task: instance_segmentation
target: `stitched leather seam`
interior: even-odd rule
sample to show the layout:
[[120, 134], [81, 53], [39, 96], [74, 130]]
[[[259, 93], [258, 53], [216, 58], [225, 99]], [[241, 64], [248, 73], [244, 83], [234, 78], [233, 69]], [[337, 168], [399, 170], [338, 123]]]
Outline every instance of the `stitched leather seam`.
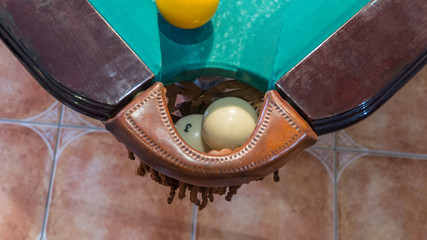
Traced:
[[[301, 133], [301, 130], [283, 109], [276, 104], [270, 101], [260, 127], [253, 138], [248, 144], [247, 146], [238, 152], [228, 156], [217, 157], [200, 154], [191, 149], [187, 144], [182, 141], [172, 127], [173, 126], [168, 117], [166, 108], [163, 103], [161, 91], [155, 91], [139, 103], [138, 103], [125, 114], [128, 123], [139, 135], [145, 144], [170, 161], [175, 163], [185, 168], [191, 167], [193, 171], [202, 171], [206, 173], [210, 173], [214, 172], [219, 173], [234, 173], [243, 172], [251, 169], [266, 162], [289, 146], [293, 144]], [[188, 164], [177, 158], [159, 146], [141, 129], [131, 115], [146, 103], [153, 98], [156, 98], [158, 108], [160, 112], [160, 117], [169, 133], [172, 138], [182, 151], [189, 156], [203, 163], [223, 163], [232, 161], [238, 159], [247, 154], [255, 147], [256, 143], [260, 140], [261, 136], [265, 133], [272, 114], [275, 109], [297, 132], [293, 137], [276, 150], [272, 150], [269, 154], [258, 160], [245, 165], [239, 168], [220, 169], [214, 166], [209, 166], [203, 167]]]

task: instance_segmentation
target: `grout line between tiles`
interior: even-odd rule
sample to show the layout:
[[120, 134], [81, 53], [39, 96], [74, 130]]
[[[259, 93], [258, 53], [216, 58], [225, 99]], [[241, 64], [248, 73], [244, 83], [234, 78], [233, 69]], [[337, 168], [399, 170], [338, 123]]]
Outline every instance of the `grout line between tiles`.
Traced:
[[380, 150], [360, 149], [356, 148], [338, 147], [311, 147], [310, 149], [316, 150], [329, 151], [345, 152], [350, 153], [362, 153], [379, 156], [392, 157], [407, 158], [423, 160], [427, 160], [427, 154], [412, 153], [406, 152], [397, 152], [385, 150]]
[[333, 158], [333, 172], [334, 176], [333, 185], [333, 229], [334, 240], [338, 240], [338, 182], [337, 177], [338, 167], [337, 150], [336, 152], [337, 146], [337, 135], [338, 134], [334, 133], [334, 137], [333, 144], [334, 142], [333, 149], [334, 147]]
[[384, 150], [380, 150], [360, 149], [341, 147], [338, 147], [336, 151], [340, 152], [355, 153], [364, 153], [372, 155], [381, 156], [392, 157], [405, 158], [418, 159], [423, 160], [427, 160], [427, 154], [423, 154], [404, 152], [397, 152]]
[[333, 214], [333, 218], [334, 240], [338, 240], [338, 196], [338, 187], [337, 172], [338, 165], [337, 152], [335, 151], [333, 155], [334, 173], [334, 182], [333, 201], [333, 209], [334, 207]]
[[334, 144], [333, 145], [334, 150], [338, 149], [337, 148], [337, 143], [338, 139], [336, 131], [335, 133], [334, 131], [333, 136], [334, 140], [333, 141]]
[[9, 124], [29, 124], [37, 126], [53, 127], [57, 127], [59, 126], [58, 123], [49, 123], [37, 122], [24, 120], [14, 119], [8, 119], [0, 118], [0, 123]]
[[50, 123], [38, 122], [30, 121], [15, 119], [8, 119], [0, 118], [0, 123], [7, 124], [20, 124], [18, 125], [27, 124], [42, 127], [57, 127], [61, 126], [61, 128], [72, 128], [76, 129], [95, 130], [108, 132], [107, 131], [106, 129], [102, 127], [82, 126], [76, 125], [72, 125], [57, 123]]
[[197, 206], [193, 204], [192, 219], [192, 227], [191, 240], [196, 240], [197, 224], [198, 207]]
[[54, 153], [53, 158], [54, 156], [52, 167], [49, 183], [48, 193], [43, 221], [41, 237], [42, 240], [47, 239], [46, 235], [46, 231], [49, 212], [51, 202], [53, 187], [57, 163], [57, 153], [58, 151], [61, 133], [61, 121], [62, 123], [64, 105], [61, 105], [61, 109], [59, 121], [58, 126], [58, 130], [55, 147], [54, 149]]
[[70, 125], [65, 124], [61, 124], [61, 128], [66, 128], [79, 129], [92, 130], [96, 130], [106, 132], [108, 132], [105, 128], [99, 127], [84, 126]]

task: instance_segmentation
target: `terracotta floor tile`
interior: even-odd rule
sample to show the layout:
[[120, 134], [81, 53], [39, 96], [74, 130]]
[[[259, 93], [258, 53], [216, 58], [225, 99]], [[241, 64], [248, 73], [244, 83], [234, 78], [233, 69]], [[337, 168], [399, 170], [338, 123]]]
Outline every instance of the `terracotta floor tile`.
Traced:
[[[421, 240], [426, 239], [427, 233], [427, 160], [420, 160], [373, 156], [365, 156], [358, 159], [354, 159], [342, 173], [338, 185], [338, 221], [339, 239], [353, 240], [368, 239], [404, 239]], [[340, 153], [337, 159], [349, 159], [346, 153]]]
[[[55, 103], [55, 99], [49, 95], [27, 71], [2, 42], [0, 42], [0, 83], [2, 87], [0, 89], [0, 118], [6, 118], [23, 119], [32, 117], [42, 113], [50, 108], [50, 106]], [[59, 117], [54, 120], [57, 122]]]
[[[192, 207], [189, 201], [181, 201], [177, 200], [170, 206], [166, 202], [169, 190], [153, 182], [147, 177], [140, 177], [135, 175], [136, 163], [127, 159], [127, 152], [124, 146], [120, 145], [110, 133], [93, 132], [82, 136], [72, 141], [60, 141], [67, 147], [61, 146], [61, 154], [58, 161], [47, 229], [47, 239], [54, 239], [151, 239], [190, 239], [192, 223]], [[67, 131], [75, 131], [75, 134], [82, 134], [74, 129], [65, 129], [63, 135], [72, 140]]]
[[0, 124], [0, 220], [0, 235], [2, 240], [33, 239], [35, 240], [41, 232], [42, 228], [50, 175], [52, 164], [52, 158], [48, 146], [36, 132], [24, 126], [5, 124]]
[[199, 212], [197, 226], [197, 239], [203, 240], [208, 239], [246, 239], [258, 240], [265, 239], [287, 239], [298, 240], [315, 239], [324, 240], [333, 238], [333, 184], [328, 173], [319, 161], [309, 153], [304, 152], [280, 169], [281, 182], [274, 183], [271, 176], [267, 176], [263, 181], [251, 183], [242, 187], [231, 202], [224, 201], [223, 196], [217, 196], [213, 203], [209, 203], [206, 209]]
[[[346, 134], [351, 137], [354, 141], [368, 148], [374, 149], [404, 152], [427, 154], [427, 134], [425, 134], [427, 127], [427, 67], [425, 67], [394, 96], [384, 105], [372, 115], [356, 125], [345, 130]], [[346, 142], [338, 134], [338, 146], [342, 146], [346, 147]]]

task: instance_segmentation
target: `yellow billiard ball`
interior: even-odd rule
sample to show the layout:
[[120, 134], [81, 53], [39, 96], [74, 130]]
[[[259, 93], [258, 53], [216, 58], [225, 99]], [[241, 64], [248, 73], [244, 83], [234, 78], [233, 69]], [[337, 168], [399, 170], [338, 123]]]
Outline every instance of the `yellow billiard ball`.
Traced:
[[258, 118], [256, 111], [250, 104], [240, 98], [232, 97], [227, 97], [217, 100], [208, 107], [204, 114], [202, 126], [202, 135], [206, 142], [212, 149], [217, 150], [225, 149], [225, 148], [233, 150], [244, 144], [252, 134], [256, 126]]
[[186, 29], [192, 29], [197, 28], [203, 25], [209, 21], [214, 15], [219, 4], [219, 0], [156, 0], [156, 4], [159, 11], [163, 18], [171, 24], [179, 28]]
[[188, 115], [180, 119], [176, 122], [175, 126], [179, 134], [185, 142], [195, 149], [202, 152], [209, 152], [210, 149], [202, 137], [201, 130], [203, 115], [201, 114], [191, 114], [193, 115]]

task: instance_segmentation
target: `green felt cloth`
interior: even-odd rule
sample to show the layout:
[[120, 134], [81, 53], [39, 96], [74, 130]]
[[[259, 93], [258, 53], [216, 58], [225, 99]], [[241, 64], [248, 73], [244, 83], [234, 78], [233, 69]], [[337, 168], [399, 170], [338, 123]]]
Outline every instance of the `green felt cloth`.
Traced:
[[88, 0], [133, 50], [147, 65], [156, 76], [156, 80], [166, 84], [177, 81], [187, 80], [202, 75], [219, 75], [237, 78], [263, 91], [274, 88], [274, 83], [333, 33], [370, 1], [367, 0], [221, 0], [217, 12], [210, 22], [198, 29], [186, 30], [176, 28], [167, 23], [159, 14], [154, 0]]

